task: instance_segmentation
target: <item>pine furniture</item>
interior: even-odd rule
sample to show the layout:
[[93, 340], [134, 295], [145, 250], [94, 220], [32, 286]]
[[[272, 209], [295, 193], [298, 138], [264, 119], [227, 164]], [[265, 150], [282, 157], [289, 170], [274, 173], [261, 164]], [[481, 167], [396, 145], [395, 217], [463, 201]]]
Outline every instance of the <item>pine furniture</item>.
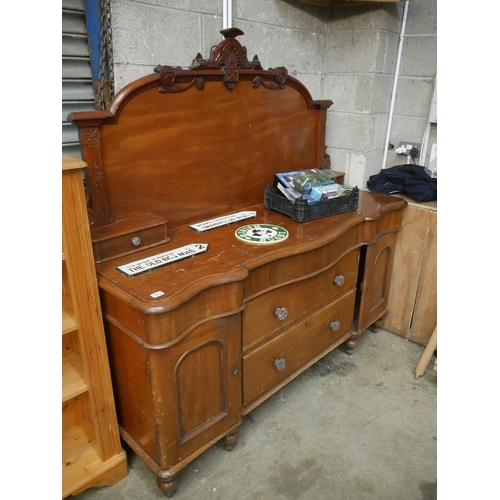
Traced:
[[[314, 101], [305, 87], [282, 67], [263, 70], [257, 57], [248, 60], [246, 50], [235, 38], [243, 32], [235, 28], [222, 31], [225, 40], [213, 47], [207, 61], [198, 53], [190, 69], [159, 65], [153, 74], [134, 81], [119, 92], [107, 111], [73, 113], [71, 120], [78, 126], [89, 189], [89, 215], [121, 436], [156, 474], [158, 487], [170, 497], [178, 486], [180, 471], [198, 455], [221, 439], [230, 450], [236, 444], [241, 418], [336, 346], [345, 344], [349, 352], [357, 346], [359, 334], [386, 314], [395, 239], [406, 202], [398, 198], [361, 191], [358, 210], [300, 223], [263, 205], [265, 185], [272, 183], [275, 172], [311, 168], [331, 168], [325, 145], [326, 116], [332, 101]], [[160, 255], [191, 245], [209, 245], [205, 252], [130, 277], [117, 268], [144, 259], [160, 262]], [[273, 245], [250, 244], [237, 240], [235, 230], [245, 224], [271, 224], [289, 231], [288, 239]], [[244, 211], [256, 211], [255, 218], [204, 232], [195, 231], [190, 224]]]
[[82, 161], [63, 154], [62, 161], [62, 221], [63, 243], [62, 268], [62, 498], [73, 495], [93, 486], [112, 485], [127, 475], [126, 456], [120, 442], [101, 313], [99, 295], [94, 266], [83, 181], [82, 171], [86, 164]]
[[431, 338], [437, 322], [437, 201], [425, 202], [417, 202], [410, 197], [399, 195], [409, 203], [403, 215], [401, 230], [397, 233], [397, 243], [394, 254], [393, 271], [388, 302], [388, 312], [380, 322], [379, 326], [390, 332], [419, 344], [426, 346]]

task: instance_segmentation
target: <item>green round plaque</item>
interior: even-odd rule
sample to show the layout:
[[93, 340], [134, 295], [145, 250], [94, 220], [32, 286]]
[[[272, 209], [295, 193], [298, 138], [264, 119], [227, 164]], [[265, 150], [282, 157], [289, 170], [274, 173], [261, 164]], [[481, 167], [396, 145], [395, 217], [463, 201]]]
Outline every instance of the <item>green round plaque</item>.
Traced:
[[246, 225], [239, 228], [235, 231], [235, 236], [240, 240], [247, 243], [256, 244], [271, 244], [278, 243], [287, 239], [289, 234], [287, 230], [279, 226], [267, 224], [249, 224], [251, 225]]

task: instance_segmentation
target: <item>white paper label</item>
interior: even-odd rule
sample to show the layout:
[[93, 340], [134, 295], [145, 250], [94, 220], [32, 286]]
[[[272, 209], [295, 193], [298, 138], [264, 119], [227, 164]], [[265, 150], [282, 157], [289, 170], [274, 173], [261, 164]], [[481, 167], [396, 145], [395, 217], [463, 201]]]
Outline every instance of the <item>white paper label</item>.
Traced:
[[223, 226], [246, 219], [253, 217], [256, 217], [257, 213], [256, 211], [243, 211], [238, 213], [230, 215], [220, 217], [208, 220], [200, 223], [188, 225], [199, 232], [203, 232], [212, 229]]
[[198, 254], [206, 252], [208, 248], [208, 244], [190, 244], [176, 249], [139, 260], [115, 268], [129, 277], [135, 276], [143, 273], [184, 259]]

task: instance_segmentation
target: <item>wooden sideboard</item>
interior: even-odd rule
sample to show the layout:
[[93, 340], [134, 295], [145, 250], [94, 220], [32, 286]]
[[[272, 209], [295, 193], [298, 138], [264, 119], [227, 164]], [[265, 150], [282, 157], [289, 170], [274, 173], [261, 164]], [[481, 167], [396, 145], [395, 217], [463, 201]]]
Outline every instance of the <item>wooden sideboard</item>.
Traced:
[[[234, 28], [222, 31], [225, 39], [212, 49], [207, 61], [198, 54], [189, 70], [160, 65], [152, 75], [139, 79], [120, 91], [107, 111], [74, 113], [71, 118], [79, 128], [83, 154], [88, 165], [89, 215], [121, 436], [156, 474], [158, 487], [172, 497], [184, 467], [207, 448], [222, 439], [230, 450], [236, 444], [241, 418], [335, 347], [345, 344], [350, 353], [364, 330], [386, 314], [396, 236], [407, 203], [401, 199], [361, 190], [358, 209], [301, 223], [263, 205], [265, 184], [271, 184], [276, 171], [331, 167], [325, 146], [326, 112], [332, 101], [314, 101], [305, 87], [282, 68], [263, 70], [256, 55], [250, 62], [245, 49], [235, 38], [243, 32]], [[267, 224], [288, 230], [288, 237], [279, 243], [263, 245], [237, 240], [235, 230], [246, 224]], [[253, 218], [200, 233], [191, 224], [244, 210], [256, 213]], [[166, 265], [130, 276], [118, 268], [144, 259]], [[206, 251], [168, 264], [163, 254], [197, 244]]]

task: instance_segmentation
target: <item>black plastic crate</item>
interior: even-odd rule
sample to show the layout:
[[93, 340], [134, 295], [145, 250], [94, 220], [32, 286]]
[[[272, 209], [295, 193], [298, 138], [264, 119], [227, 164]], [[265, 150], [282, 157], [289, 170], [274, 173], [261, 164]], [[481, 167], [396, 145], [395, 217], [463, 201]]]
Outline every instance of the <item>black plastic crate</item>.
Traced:
[[272, 209], [289, 216], [295, 221], [299, 222], [303, 222], [340, 213], [356, 210], [358, 207], [359, 195], [359, 191], [358, 187], [350, 187], [344, 186], [346, 191], [344, 195], [339, 197], [328, 200], [322, 200], [314, 202], [309, 202], [301, 198], [293, 202], [284, 197], [278, 190], [269, 185], [265, 187], [264, 205], [266, 209]]

